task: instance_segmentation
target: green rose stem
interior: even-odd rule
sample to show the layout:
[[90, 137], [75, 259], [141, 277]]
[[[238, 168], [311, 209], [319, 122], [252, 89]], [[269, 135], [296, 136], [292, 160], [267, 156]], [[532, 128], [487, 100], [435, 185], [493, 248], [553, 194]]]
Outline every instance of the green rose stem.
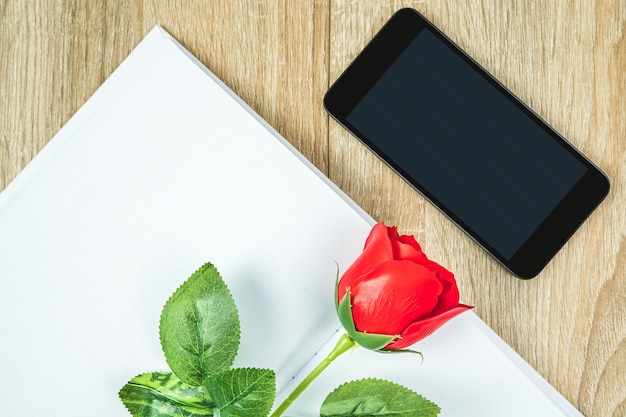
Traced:
[[355, 341], [350, 338], [346, 333], [339, 340], [333, 349], [307, 376], [289, 395], [277, 409], [272, 413], [270, 417], [280, 417], [299, 396], [328, 365], [339, 356], [352, 348], [356, 345]]

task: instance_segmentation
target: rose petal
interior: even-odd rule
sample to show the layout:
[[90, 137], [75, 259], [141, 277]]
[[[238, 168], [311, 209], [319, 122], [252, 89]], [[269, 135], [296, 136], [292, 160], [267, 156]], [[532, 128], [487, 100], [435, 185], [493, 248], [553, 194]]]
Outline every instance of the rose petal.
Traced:
[[456, 286], [456, 281], [452, 273], [442, 266], [433, 261], [429, 260], [426, 266], [436, 272], [437, 276], [440, 280], [448, 282]]
[[413, 236], [404, 235], [398, 236], [396, 231], [396, 238], [391, 240], [391, 244], [392, 246], [394, 259], [399, 260], [411, 260], [420, 264], [424, 264], [428, 262], [426, 255], [422, 251], [420, 246], [415, 240]]
[[370, 272], [379, 265], [385, 262], [393, 259], [393, 251], [388, 236], [386, 226], [382, 223], [378, 223], [372, 229], [366, 241], [363, 252], [345, 272], [340, 280], [337, 293], [338, 301], [342, 299], [345, 294], [346, 287], [354, 288], [362, 279], [364, 275]]
[[448, 285], [447, 290], [444, 284], [443, 286], [443, 290], [439, 297], [438, 303], [432, 313], [433, 316], [440, 314], [453, 308], [458, 305], [459, 301], [459, 292], [457, 287]]
[[359, 284], [351, 289], [353, 307], [352, 312], [356, 329], [362, 332], [389, 334], [399, 334], [414, 321], [430, 316], [437, 304], [438, 298], [442, 290], [441, 284], [432, 271], [422, 266], [409, 261], [389, 261], [382, 264], [365, 277]]
[[399, 338], [385, 347], [386, 350], [396, 350], [406, 348], [423, 339], [430, 335], [450, 320], [460, 314], [468, 310], [474, 308], [472, 306], [460, 304], [455, 307], [443, 313], [424, 320], [418, 321], [411, 324], [401, 333], [401, 338]]
[[443, 290], [439, 298], [438, 306], [433, 310], [433, 315], [437, 315], [442, 313], [457, 306], [459, 302], [459, 291], [453, 274], [449, 271], [435, 262], [429, 261], [428, 268], [436, 271], [436, 275], [442, 284]]
[[404, 244], [409, 245], [419, 252], [423, 253], [423, 251], [421, 247], [413, 235], [399, 235], [396, 239]]
[[377, 244], [376, 241], [382, 240], [387, 242], [391, 240], [389, 233], [390, 228], [386, 226], [383, 222], [379, 222], [373, 226], [371, 231], [366, 240], [364, 246], [364, 250], [369, 246]]

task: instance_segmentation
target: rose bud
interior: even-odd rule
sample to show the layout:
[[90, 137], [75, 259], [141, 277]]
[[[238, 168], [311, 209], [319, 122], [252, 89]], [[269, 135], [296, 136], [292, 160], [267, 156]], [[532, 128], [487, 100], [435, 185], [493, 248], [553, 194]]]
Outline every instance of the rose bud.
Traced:
[[431, 334], [452, 318], [473, 307], [459, 303], [459, 292], [453, 274], [441, 266], [427, 258], [413, 236], [399, 235], [396, 227], [388, 227], [379, 222], [373, 228], [366, 242], [362, 253], [337, 282], [335, 295], [338, 317], [351, 338], [363, 347], [374, 350], [395, 351], [404, 349]]

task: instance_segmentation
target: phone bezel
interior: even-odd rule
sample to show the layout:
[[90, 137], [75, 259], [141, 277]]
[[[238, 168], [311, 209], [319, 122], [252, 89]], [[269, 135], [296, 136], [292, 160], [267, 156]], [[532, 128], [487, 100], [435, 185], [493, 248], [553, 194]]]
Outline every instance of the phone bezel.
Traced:
[[[547, 123], [416, 10], [407, 8], [397, 11], [332, 85], [324, 97], [324, 105], [329, 114], [380, 158], [511, 272], [520, 278], [527, 279], [534, 277], [541, 271], [605, 197], [609, 189], [609, 181], [605, 174]], [[514, 103], [528, 117], [544, 129], [562, 148], [580, 161], [588, 170], [583, 176], [538, 228], [512, 257], [506, 258], [452, 212], [401, 167], [379, 149], [376, 144], [346, 120], [347, 116], [418, 34], [425, 28], [429, 30], [502, 94]]]

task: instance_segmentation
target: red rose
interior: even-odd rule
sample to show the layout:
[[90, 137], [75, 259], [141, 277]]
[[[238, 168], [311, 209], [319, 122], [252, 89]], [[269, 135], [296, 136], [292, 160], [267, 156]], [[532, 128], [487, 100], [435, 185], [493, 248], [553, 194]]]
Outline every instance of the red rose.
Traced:
[[449, 320], [472, 307], [459, 303], [459, 293], [453, 274], [433, 261], [428, 260], [413, 236], [399, 235], [396, 227], [387, 227], [382, 223], [375, 225], [366, 241], [363, 252], [343, 275], [338, 282], [336, 289], [337, 310], [339, 317], [349, 336], [366, 348], [377, 350], [397, 350], [405, 348], [428, 336]]

